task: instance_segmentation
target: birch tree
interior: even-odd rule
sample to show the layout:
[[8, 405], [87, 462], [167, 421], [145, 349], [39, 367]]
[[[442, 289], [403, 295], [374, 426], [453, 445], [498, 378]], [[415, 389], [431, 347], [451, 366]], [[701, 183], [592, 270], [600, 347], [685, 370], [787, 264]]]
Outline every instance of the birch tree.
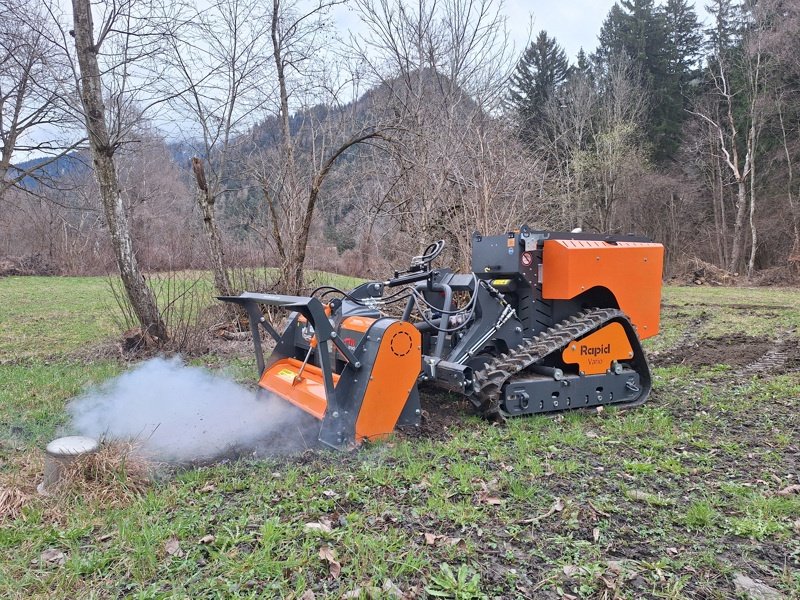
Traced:
[[[277, 133], [277, 143], [272, 147], [257, 149], [249, 163], [259, 185], [267, 210], [268, 232], [280, 261], [280, 285], [290, 293], [299, 293], [305, 288], [305, 262], [314, 219], [325, 183], [338, 163], [355, 148], [364, 144], [384, 144], [389, 141], [393, 127], [389, 122], [370, 119], [360, 123], [349, 111], [339, 110], [339, 119], [330, 118], [325, 105], [341, 108], [342, 103], [337, 92], [344, 72], [325, 63], [322, 45], [329, 31], [328, 12], [337, 2], [320, 0], [310, 5], [299, 2], [273, 0], [269, 23], [270, 39], [272, 46], [274, 105], [271, 111]], [[332, 53], [335, 48], [328, 44], [327, 51]]]
[[[72, 0], [75, 48], [79, 71], [77, 82], [94, 170], [117, 264], [124, 288], [145, 335], [162, 342], [167, 340], [167, 331], [158, 309], [154, 295], [146, 283], [138, 264], [134, 241], [115, 162], [115, 152], [135, 124], [137, 113], [128, 76], [136, 58], [145, 56], [153, 50], [146, 46], [150, 41], [145, 31], [135, 29], [134, 1], [124, 2], [107, 7], [98, 33], [95, 29], [90, 0]], [[117, 36], [112, 64], [122, 72], [111, 90], [105, 84], [98, 57], [112, 34]], [[106, 68], [105, 77], [115, 73]], [[109, 111], [108, 102], [114, 110]]]

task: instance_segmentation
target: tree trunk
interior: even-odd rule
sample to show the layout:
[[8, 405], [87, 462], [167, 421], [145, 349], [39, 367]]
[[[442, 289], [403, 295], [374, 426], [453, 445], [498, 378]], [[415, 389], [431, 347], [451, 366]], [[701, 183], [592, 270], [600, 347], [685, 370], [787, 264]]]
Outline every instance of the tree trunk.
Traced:
[[712, 158], [712, 173], [711, 177], [712, 197], [712, 203], [714, 215], [714, 235], [717, 254], [717, 265], [722, 266], [727, 264], [725, 249], [727, 245], [725, 230], [724, 195], [724, 188], [722, 178], [722, 169], [713, 136], [713, 132], [709, 126], [709, 154]]
[[107, 128], [100, 73], [94, 37], [90, 0], [72, 0], [74, 21], [74, 33], [77, 57], [80, 69], [80, 93], [95, 175], [99, 185], [101, 200], [121, 278], [134, 312], [144, 332], [162, 342], [167, 340], [166, 326], [160, 316], [154, 296], [138, 267], [133, 241], [114, 162], [114, 151]]
[[747, 181], [743, 178], [739, 178], [737, 182], [738, 192], [737, 191], [736, 213], [734, 225], [734, 231], [730, 261], [727, 269], [732, 273], [738, 273], [744, 248], [745, 238], [745, 232], [744, 223], [747, 210]]
[[16, 141], [16, 136], [13, 131], [8, 133], [8, 137], [0, 155], [0, 207], [1, 205], [5, 194], [14, 183], [6, 182], [6, 177], [10, 168], [12, 155]]
[[758, 239], [756, 226], [754, 218], [756, 205], [755, 182], [755, 142], [756, 144], [755, 126], [752, 126], [749, 138], [753, 146], [753, 151], [750, 166], [750, 195], [749, 222], [751, 234], [751, 249], [747, 271], [748, 277], [752, 276], [754, 269], [757, 250], [757, 243]]
[[795, 257], [800, 258], [800, 212], [794, 199], [793, 188], [794, 183], [792, 159], [788, 144], [782, 108], [782, 99], [778, 100], [778, 112], [781, 129], [783, 146], [787, 165], [787, 198], [792, 219], [793, 225], [793, 242], [789, 257]]
[[197, 200], [203, 216], [203, 223], [209, 249], [209, 254], [212, 264], [212, 269], [216, 290], [221, 295], [231, 295], [231, 290], [230, 280], [224, 262], [224, 253], [218, 226], [215, 217], [215, 197], [213, 192], [207, 185], [203, 163], [200, 158], [192, 157], [192, 166], [198, 188]]
[[[755, 259], [757, 251], [758, 242], [757, 235], [757, 231], [754, 219], [755, 205], [755, 198], [751, 193], [749, 222], [751, 231], [751, 250], [748, 265], [748, 269], [747, 271], [748, 277], [751, 277], [754, 271], [755, 265]], [[752, 188], [752, 181], [751, 186]]]

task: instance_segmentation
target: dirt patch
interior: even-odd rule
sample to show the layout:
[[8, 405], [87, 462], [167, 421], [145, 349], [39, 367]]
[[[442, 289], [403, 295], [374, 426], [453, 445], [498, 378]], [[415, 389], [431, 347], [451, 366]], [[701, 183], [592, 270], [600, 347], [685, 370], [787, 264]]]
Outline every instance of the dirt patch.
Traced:
[[423, 388], [420, 393], [420, 400], [422, 412], [421, 424], [417, 426], [408, 426], [398, 427], [398, 431], [405, 437], [418, 437], [432, 439], [445, 440], [451, 437], [450, 429], [463, 427], [464, 419], [475, 413], [469, 400], [462, 396], [439, 391], [434, 388]]
[[774, 346], [774, 342], [767, 338], [740, 334], [733, 334], [729, 336], [719, 337], [703, 338], [689, 345], [672, 349], [662, 353], [653, 353], [651, 356], [653, 364], [657, 366], [685, 365], [694, 366], [709, 366], [719, 364], [724, 364], [736, 367], [746, 366], [757, 361], [763, 356]]
[[[789, 356], [785, 364], [786, 371], [789, 372], [800, 371], [800, 354], [794, 354]], [[800, 341], [798, 344], [800, 345]]]

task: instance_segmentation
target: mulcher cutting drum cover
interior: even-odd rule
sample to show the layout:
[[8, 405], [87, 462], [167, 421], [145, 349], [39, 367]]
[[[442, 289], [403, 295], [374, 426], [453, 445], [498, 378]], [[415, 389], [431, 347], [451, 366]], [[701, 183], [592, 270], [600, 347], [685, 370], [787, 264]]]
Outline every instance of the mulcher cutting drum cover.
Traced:
[[[658, 333], [663, 256], [663, 246], [642, 237], [535, 231], [523, 226], [519, 230], [491, 236], [472, 235], [472, 273], [460, 273], [432, 266], [445, 244], [441, 241], [431, 244], [408, 268], [383, 281], [367, 282], [347, 292], [325, 285], [306, 297], [252, 293], [219, 298], [240, 305], [248, 312], [259, 372], [259, 386], [295, 405], [321, 421], [319, 440], [340, 450], [391, 433], [396, 426], [420, 423], [419, 386], [431, 385], [466, 395], [483, 416], [499, 418], [606, 405], [629, 407], [644, 403], [652, 386], [650, 372], [640, 341]], [[264, 318], [263, 305], [281, 307], [290, 311], [288, 324], [281, 334]], [[261, 333], [274, 337], [276, 345], [268, 359], [262, 354]], [[387, 308], [402, 302], [405, 308], [400, 318], [387, 316]]]

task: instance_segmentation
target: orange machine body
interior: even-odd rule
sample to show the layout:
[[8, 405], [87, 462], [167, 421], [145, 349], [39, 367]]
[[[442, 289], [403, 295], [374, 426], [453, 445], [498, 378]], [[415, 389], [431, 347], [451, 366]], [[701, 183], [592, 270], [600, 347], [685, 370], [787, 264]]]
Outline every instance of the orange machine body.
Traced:
[[417, 381], [422, 363], [421, 342], [421, 335], [418, 329], [408, 322], [397, 321], [386, 330], [370, 375], [370, 380], [363, 399], [356, 424], [356, 440], [381, 438], [391, 433]]
[[[355, 441], [359, 442], [365, 439], [378, 439], [391, 433], [416, 383], [421, 368], [421, 333], [409, 322], [395, 321], [383, 333], [374, 360], [365, 364], [358, 370], [348, 367], [340, 374], [333, 374], [335, 393], [343, 388], [342, 383], [355, 396], [361, 396], [360, 406], [353, 406], [358, 415], [355, 425]], [[266, 368], [258, 382], [261, 387], [276, 394], [320, 420], [325, 418], [328, 405], [322, 369], [312, 364], [303, 365], [302, 361], [292, 358], [282, 358]], [[368, 332], [367, 327], [376, 320], [352, 316], [342, 323], [343, 329]], [[366, 389], [356, 386], [360, 378]], [[349, 399], [339, 398], [340, 405]], [[363, 389], [363, 394], [358, 394], [358, 389]]]
[[[265, 370], [260, 379], [259, 386], [276, 394], [319, 419], [323, 418], [327, 405], [325, 389], [321, 368], [307, 363], [303, 369], [302, 361], [292, 358], [286, 358], [277, 361]], [[336, 386], [340, 376], [334, 373], [333, 378]]]
[[628, 315], [636, 328], [639, 337], [643, 339], [656, 335], [659, 330], [660, 307], [663, 257], [664, 250], [661, 244], [653, 243], [620, 241], [615, 243], [590, 240], [545, 240], [543, 249], [541, 282], [543, 299], [572, 299], [595, 288], [605, 288], [614, 295], [620, 309]]

